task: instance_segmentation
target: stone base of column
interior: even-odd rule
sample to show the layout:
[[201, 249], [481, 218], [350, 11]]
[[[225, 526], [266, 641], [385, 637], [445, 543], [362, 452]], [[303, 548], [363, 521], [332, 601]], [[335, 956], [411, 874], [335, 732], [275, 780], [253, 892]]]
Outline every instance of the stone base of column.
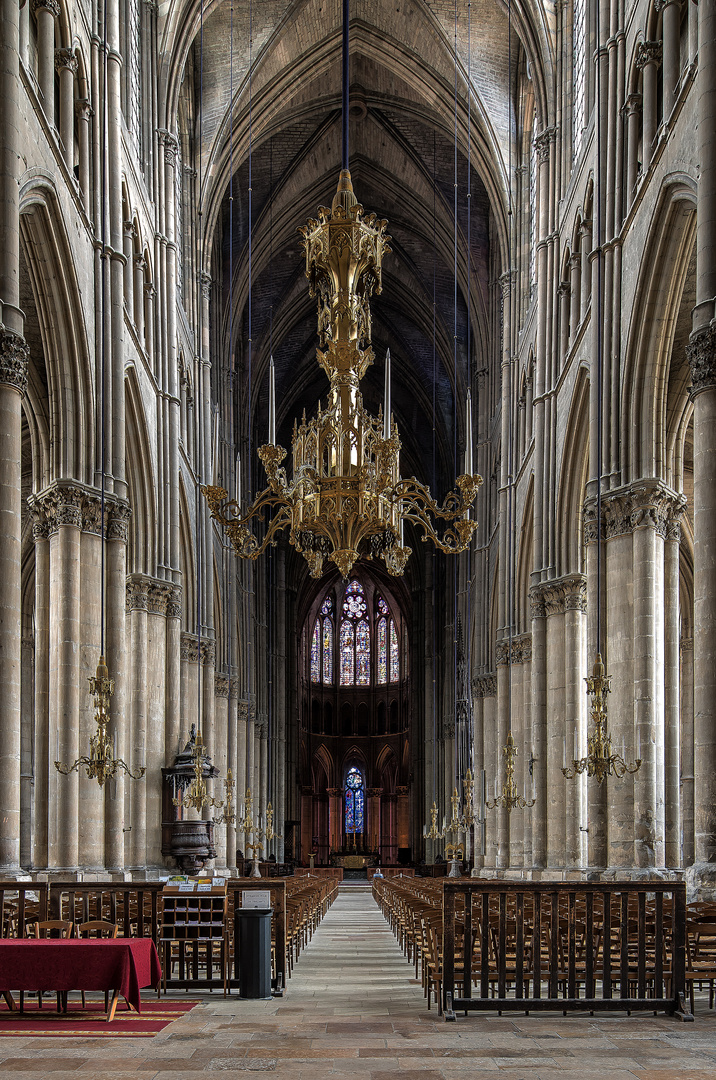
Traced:
[[716, 865], [711, 863], [695, 863], [683, 872], [687, 885], [687, 900], [690, 903], [695, 901], [716, 902]]

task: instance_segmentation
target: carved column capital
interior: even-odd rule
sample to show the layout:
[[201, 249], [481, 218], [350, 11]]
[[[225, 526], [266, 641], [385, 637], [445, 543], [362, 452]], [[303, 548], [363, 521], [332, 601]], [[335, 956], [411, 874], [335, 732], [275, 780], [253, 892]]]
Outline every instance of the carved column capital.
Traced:
[[42, 10], [47, 10], [56, 20], [60, 14], [60, 5], [58, 0], [32, 0], [31, 5], [32, 11], [37, 15]]
[[535, 137], [534, 142], [539, 162], [542, 164], [548, 161], [551, 144], [555, 141], [556, 133], [555, 127], [551, 126], [544, 129]]
[[27, 374], [29, 358], [29, 347], [22, 335], [0, 324], [0, 383], [14, 387], [22, 396], [25, 392], [27, 385]]
[[214, 684], [215, 696], [225, 698], [229, 698], [230, 684], [228, 676], [221, 674], [215, 674]]
[[73, 77], [77, 74], [78, 66], [78, 61], [74, 50], [67, 48], [55, 49], [54, 59], [55, 69], [58, 73], [63, 69], [67, 69], [72, 73]]
[[487, 674], [480, 676], [475, 676], [472, 681], [472, 690], [475, 697], [485, 698], [486, 697], [495, 697], [497, 693], [497, 679], [495, 674]]
[[172, 133], [166, 129], [159, 129], [159, 138], [164, 150], [165, 161], [167, 165], [174, 169], [176, 168], [176, 161], [179, 149], [179, 142], [177, 137]]
[[636, 113], [642, 108], [642, 95], [639, 93], [632, 93], [627, 97], [623, 106], [623, 112], [627, 117]]
[[107, 513], [107, 540], [118, 541], [127, 544], [128, 534], [128, 526], [131, 515], [131, 508], [127, 502], [114, 501], [109, 505]]
[[209, 302], [211, 294], [212, 278], [206, 273], [202, 272], [200, 275], [200, 284], [203, 298]]
[[636, 67], [642, 69], [651, 64], [657, 65], [661, 63], [662, 57], [662, 41], [641, 41], [637, 47], [636, 60]]
[[208, 666], [212, 666], [215, 664], [216, 656], [216, 646], [214, 641], [210, 640], [202, 640], [201, 645], [201, 659], [202, 665]]
[[198, 643], [195, 635], [184, 632], [181, 634], [180, 643], [180, 659], [189, 662], [196, 663], [198, 658]]
[[168, 618], [181, 618], [181, 587], [177, 585], [173, 585], [167, 599], [166, 614]]
[[147, 611], [149, 606], [149, 592], [150, 584], [148, 579], [140, 575], [134, 575], [127, 580], [126, 589], [126, 606], [128, 611], [133, 610]]
[[692, 401], [700, 392], [716, 389], [716, 327], [711, 325], [691, 335], [689, 343], [686, 347], [686, 355], [690, 366], [692, 383], [690, 394]]

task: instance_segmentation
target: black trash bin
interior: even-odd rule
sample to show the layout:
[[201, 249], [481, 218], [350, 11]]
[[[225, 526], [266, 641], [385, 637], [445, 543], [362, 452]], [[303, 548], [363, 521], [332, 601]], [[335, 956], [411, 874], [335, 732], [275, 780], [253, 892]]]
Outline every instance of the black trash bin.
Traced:
[[235, 940], [239, 946], [237, 960], [240, 997], [251, 999], [271, 999], [271, 924], [272, 908], [238, 908], [235, 913]]

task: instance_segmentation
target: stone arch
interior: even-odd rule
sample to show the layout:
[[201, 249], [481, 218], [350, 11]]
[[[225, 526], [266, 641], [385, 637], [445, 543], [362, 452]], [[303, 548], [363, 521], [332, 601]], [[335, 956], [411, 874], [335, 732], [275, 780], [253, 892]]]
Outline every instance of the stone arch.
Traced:
[[641, 477], [654, 477], [666, 483], [668, 470], [665, 451], [668, 422], [668, 393], [672, 350], [675, 330], [693, 251], [695, 232], [695, 184], [691, 177], [679, 175], [665, 181], [659, 196], [639, 273], [625, 355], [622, 406], [621, 441], [624, 453], [623, 481], [629, 483]]
[[580, 367], [576, 380], [569, 412], [565, 437], [565, 452], [563, 456], [560, 474], [557, 501], [557, 535], [559, 539], [557, 576], [583, 572], [583, 509], [589, 461], [589, 378], [585, 367]]
[[[36, 176], [22, 186], [20, 224], [21, 252], [26, 268], [29, 296], [36, 310], [36, 340], [31, 351], [30, 389], [26, 414], [37, 410], [30, 424], [34, 450], [41, 451], [46, 458], [35, 471], [36, 490], [59, 478], [75, 478], [88, 485], [94, 482], [96, 439], [93, 419], [94, 389], [79, 287], [75, 272], [73, 255], [54, 189], [48, 178]], [[47, 419], [42, 415], [41, 399], [45, 395], [47, 400]]]
[[128, 530], [127, 573], [155, 575], [157, 571], [155, 485], [152, 467], [152, 453], [143, 404], [135, 370], [131, 367], [125, 379], [126, 425], [126, 473], [132, 513]]

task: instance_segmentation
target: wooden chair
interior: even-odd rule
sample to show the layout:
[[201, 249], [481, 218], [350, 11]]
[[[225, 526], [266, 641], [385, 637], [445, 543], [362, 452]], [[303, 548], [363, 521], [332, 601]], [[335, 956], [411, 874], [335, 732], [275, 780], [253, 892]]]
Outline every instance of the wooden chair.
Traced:
[[[72, 936], [73, 922], [66, 920], [38, 920], [34, 925], [34, 935], [36, 939], [59, 938], [68, 938]], [[67, 991], [56, 991], [57, 1012], [67, 1011]], [[42, 992], [38, 990], [38, 1007], [42, 1009]], [[20, 1010], [23, 1011], [24, 1001], [24, 994], [20, 992]]]
[[[82, 939], [116, 939], [118, 935], [118, 925], [109, 921], [101, 920], [91, 920], [76, 925], [75, 930], [76, 937]], [[105, 1012], [109, 1011], [109, 991], [105, 989]], [[85, 991], [81, 990], [82, 1009], [86, 1007]]]

